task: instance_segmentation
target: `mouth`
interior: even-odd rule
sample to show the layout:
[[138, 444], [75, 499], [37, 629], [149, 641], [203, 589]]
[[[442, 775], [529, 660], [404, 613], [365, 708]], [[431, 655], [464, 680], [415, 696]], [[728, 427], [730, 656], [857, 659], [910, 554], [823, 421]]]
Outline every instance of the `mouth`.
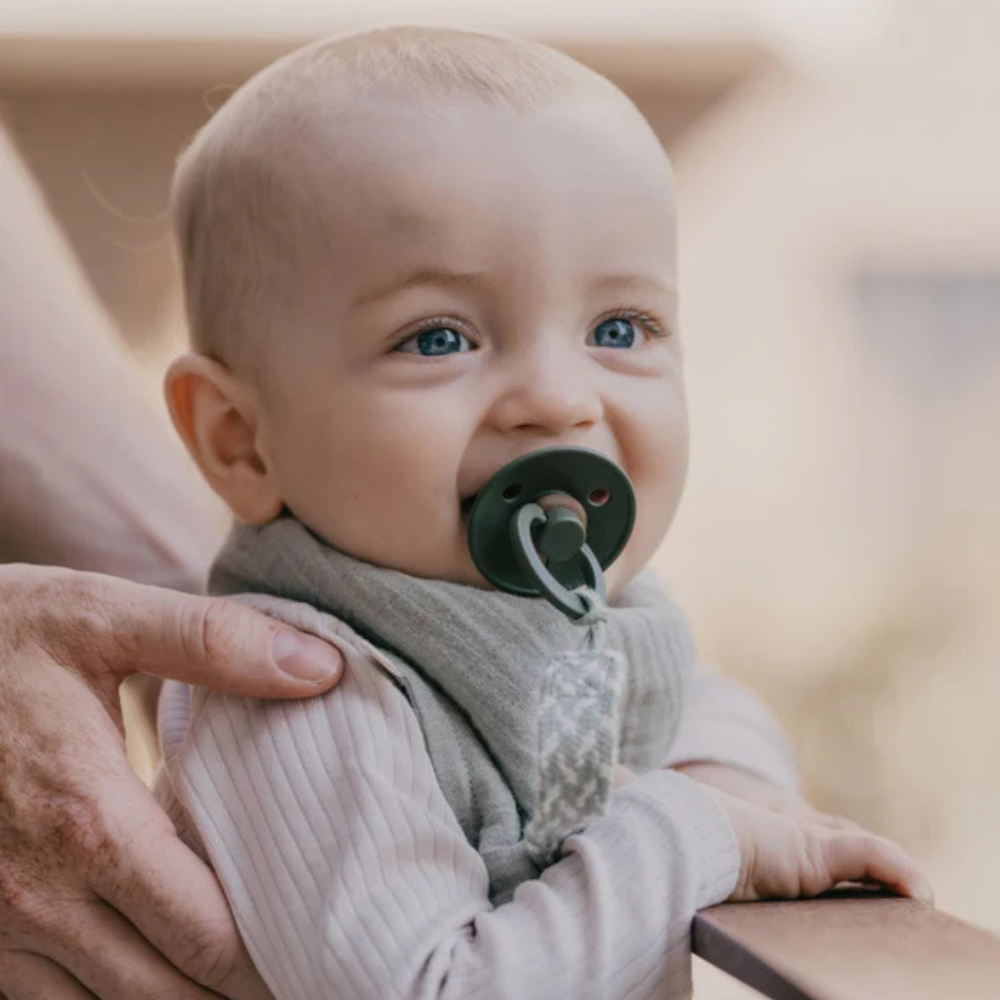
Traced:
[[471, 513], [472, 508], [481, 491], [477, 491], [469, 495], [464, 498], [460, 499], [460, 509], [462, 520], [467, 521]]

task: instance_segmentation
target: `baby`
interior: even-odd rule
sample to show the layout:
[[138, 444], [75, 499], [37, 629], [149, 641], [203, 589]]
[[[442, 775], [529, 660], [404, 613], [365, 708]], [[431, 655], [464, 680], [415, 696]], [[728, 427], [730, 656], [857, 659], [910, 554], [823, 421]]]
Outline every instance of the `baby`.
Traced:
[[[238, 91], [182, 155], [175, 186], [175, 211], [194, 350], [171, 366], [166, 389], [174, 422], [207, 480], [232, 508], [237, 524], [215, 567], [210, 586], [341, 646], [347, 675], [331, 694], [305, 702], [264, 704], [169, 684], [159, 710], [165, 765], [156, 790], [186, 839], [214, 866], [263, 981], [278, 1000], [330, 997], [683, 997], [690, 989], [689, 927], [695, 910], [721, 901], [816, 894], [844, 880], [870, 880], [927, 899], [927, 883], [898, 847], [812, 809], [796, 794], [794, 767], [770, 716], [749, 694], [695, 664], [683, 619], [644, 569], [672, 522], [686, 477], [687, 427], [677, 316], [675, 211], [669, 166], [657, 138], [629, 100], [606, 80], [553, 50], [526, 42], [447, 30], [392, 29], [316, 44], [282, 59]], [[614, 461], [631, 477], [638, 509], [632, 537], [608, 571], [607, 643], [628, 659], [615, 787], [600, 812], [564, 832], [551, 858], [524, 848], [538, 800], [538, 687], [547, 660], [579, 645], [583, 631], [542, 600], [491, 591], [468, 551], [469, 508], [488, 480], [510, 461], [549, 446], [580, 446]]]

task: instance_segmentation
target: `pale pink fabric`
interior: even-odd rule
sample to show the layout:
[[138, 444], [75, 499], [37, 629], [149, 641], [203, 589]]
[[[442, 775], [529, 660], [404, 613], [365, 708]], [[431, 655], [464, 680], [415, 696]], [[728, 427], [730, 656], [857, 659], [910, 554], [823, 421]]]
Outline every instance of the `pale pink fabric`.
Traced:
[[[483, 861], [465, 839], [435, 779], [415, 715], [400, 691], [361, 654], [348, 648], [345, 680], [329, 694], [305, 701], [272, 703], [229, 697], [168, 682], [160, 705], [160, 733], [166, 761], [155, 792], [187, 841], [213, 865], [226, 891], [251, 955], [278, 1000], [440, 998], [613, 1000], [684, 997], [690, 992], [690, 925], [695, 910], [725, 899], [735, 884], [739, 860], [734, 834], [712, 798], [695, 782], [672, 770], [651, 772], [614, 794], [609, 814], [566, 842], [566, 856], [497, 909], [490, 906]], [[764, 706], [731, 682], [701, 669], [692, 688], [692, 713], [670, 762], [680, 762], [691, 747], [701, 759], [739, 762], [780, 785], [794, 786], [797, 774], [787, 747]]]

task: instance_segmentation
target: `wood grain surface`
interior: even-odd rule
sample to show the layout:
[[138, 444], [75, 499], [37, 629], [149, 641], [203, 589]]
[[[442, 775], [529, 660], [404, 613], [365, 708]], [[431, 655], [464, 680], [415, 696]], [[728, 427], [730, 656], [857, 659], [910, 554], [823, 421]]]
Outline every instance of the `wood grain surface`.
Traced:
[[1000, 938], [926, 905], [907, 899], [859, 890], [834, 893], [812, 900], [721, 905], [704, 911], [695, 918], [693, 947], [696, 954], [774, 1000], [1000, 1000]]

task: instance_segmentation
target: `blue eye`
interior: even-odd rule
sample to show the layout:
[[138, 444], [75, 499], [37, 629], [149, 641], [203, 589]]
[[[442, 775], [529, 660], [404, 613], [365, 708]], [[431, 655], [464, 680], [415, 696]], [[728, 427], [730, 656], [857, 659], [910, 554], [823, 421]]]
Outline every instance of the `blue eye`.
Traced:
[[593, 331], [587, 342], [592, 346], [615, 348], [632, 348], [636, 338], [636, 325], [632, 320], [624, 317], [614, 317], [600, 323]]
[[439, 326], [424, 330], [414, 335], [398, 345], [397, 350], [406, 353], [413, 353], [428, 357], [435, 357], [464, 352], [471, 350], [473, 345], [464, 335], [452, 328], [443, 326]]

